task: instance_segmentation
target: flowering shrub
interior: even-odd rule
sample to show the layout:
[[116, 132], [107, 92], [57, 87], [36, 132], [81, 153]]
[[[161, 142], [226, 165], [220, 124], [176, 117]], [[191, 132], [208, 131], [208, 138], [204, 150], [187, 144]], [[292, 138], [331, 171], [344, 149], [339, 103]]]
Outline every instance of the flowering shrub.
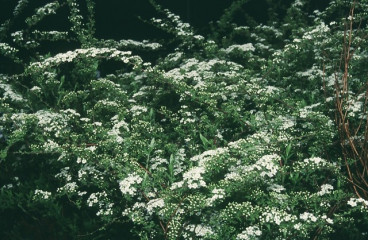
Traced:
[[[263, 24], [251, 27], [233, 25], [229, 39], [219, 40], [229, 17], [245, 1], [237, 1], [218, 23], [219, 30], [213, 39], [198, 34], [178, 16], [152, 2], [163, 17], [152, 19], [152, 24], [172, 34], [177, 47], [154, 63], [146, 62], [142, 56], [128, 49], [154, 51], [162, 46], [155, 42], [101, 40], [94, 37], [93, 1], [86, 0], [87, 12], [84, 19], [76, 0], [69, 0], [62, 4], [56, 1], [37, 8], [34, 15], [26, 18], [27, 28], [10, 34], [12, 41], [0, 43], [0, 53], [11, 61], [24, 67], [21, 74], [0, 74], [0, 147], [0, 164], [3, 173], [0, 177], [0, 215], [9, 217], [0, 219], [0, 237], [11, 239], [84, 239], [182, 239], [366, 239], [368, 226], [367, 188], [362, 184], [366, 177], [358, 171], [360, 179], [357, 183], [351, 169], [367, 166], [366, 151], [367, 128], [366, 59], [366, 22], [358, 27], [356, 21], [366, 21], [366, 1], [361, 1], [352, 7], [344, 1], [332, 1], [325, 10], [312, 12], [314, 20], [298, 23], [289, 19], [302, 14], [305, 1], [298, 0], [289, 6], [284, 23]], [[347, 73], [336, 67], [341, 49], [339, 43], [347, 32], [343, 25], [348, 23], [356, 45]], [[58, 14], [59, 9], [68, 9], [71, 28], [67, 31], [43, 31], [35, 29], [48, 15]], [[65, 52], [41, 54], [36, 50], [46, 41], [74, 41], [78, 46]], [[355, 134], [339, 141], [342, 116], [343, 124], [354, 124]], [[115, 71], [101, 74], [100, 67], [107, 63], [116, 64], [120, 67]], [[355, 148], [344, 148], [344, 139], [350, 147], [357, 146], [359, 160], [348, 154]], [[17, 17], [28, 1], [20, 1], [13, 15]], [[357, 11], [344, 19], [341, 11], [351, 8]], [[33, 58], [23, 58], [19, 51], [29, 51]], [[3, 23], [1, 33], [9, 31], [11, 25]]]

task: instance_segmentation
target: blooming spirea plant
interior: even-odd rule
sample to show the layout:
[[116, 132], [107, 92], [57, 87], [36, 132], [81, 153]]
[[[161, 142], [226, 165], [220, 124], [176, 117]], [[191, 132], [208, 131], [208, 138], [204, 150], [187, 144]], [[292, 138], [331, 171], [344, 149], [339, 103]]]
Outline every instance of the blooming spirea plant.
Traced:
[[[179, 16], [151, 1], [160, 16], [151, 19], [152, 25], [171, 35], [173, 48], [151, 41], [97, 39], [94, 33], [94, 1], [66, 0], [49, 2], [37, 7], [32, 15], [25, 17], [25, 29], [13, 30], [11, 21], [3, 23], [0, 30], [0, 55], [11, 62], [23, 66], [19, 74], [0, 74], [0, 216], [10, 216], [0, 219], [0, 238], [9, 239], [208, 239], [253, 239], [366, 239], [368, 226], [367, 189], [363, 185], [367, 173], [359, 171], [366, 166], [367, 106], [366, 82], [367, 44], [367, 1], [332, 1], [323, 10], [307, 12], [307, 1], [298, 0], [285, 5], [285, 19], [243, 26], [234, 17], [247, 1], [234, 1], [208, 36], [199, 34]], [[70, 29], [47, 31], [41, 27], [43, 19], [66, 12]], [[37, 49], [46, 41], [76, 42], [66, 50], [44, 54]], [[348, 68], [338, 68], [344, 34], [352, 34], [351, 50], [344, 49]], [[14, 11], [14, 18], [21, 17], [28, 1], [20, 0]], [[149, 62], [143, 52], [158, 56], [156, 60]], [[114, 70], [101, 71], [107, 65], [119, 66]], [[351, 9], [348, 17], [341, 13]], [[29, 58], [22, 55], [23, 51], [29, 52]], [[270, 3], [270, 9], [278, 7]]]

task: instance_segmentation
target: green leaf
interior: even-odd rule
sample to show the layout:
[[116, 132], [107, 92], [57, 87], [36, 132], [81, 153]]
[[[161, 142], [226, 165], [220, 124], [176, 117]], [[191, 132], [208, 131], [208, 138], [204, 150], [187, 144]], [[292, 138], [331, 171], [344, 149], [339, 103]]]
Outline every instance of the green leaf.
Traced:
[[211, 144], [200, 132], [200, 138], [203, 144], [203, 145], [207, 147], [208, 145], [212, 145]]

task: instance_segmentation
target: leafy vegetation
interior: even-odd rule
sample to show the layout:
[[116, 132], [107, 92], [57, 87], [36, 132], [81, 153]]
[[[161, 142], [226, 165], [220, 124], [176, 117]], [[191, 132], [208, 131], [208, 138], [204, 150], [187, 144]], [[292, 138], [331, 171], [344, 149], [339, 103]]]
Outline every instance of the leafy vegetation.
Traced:
[[[35, 9], [34, 14], [24, 17], [23, 11], [28, 5], [28, 0], [20, 0], [14, 10], [14, 17], [2, 23], [0, 30], [0, 56], [22, 71], [0, 75], [0, 167], [0, 239], [123, 239], [279, 239], [368, 239], [368, 177], [367, 58], [367, 27], [368, 1], [332, 1], [323, 9], [311, 11], [308, 1], [297, 0], [288, 5], [269, 4], [272, 11], [267, 22], [260, 23], [250, 15], [244, 15], [250, 26], [239, 25], [236, 20], [241, 8], [247, 1], [234, 1], [217, 23], [212, 23], [210, 34], [203, 36], [173, 13], [152, 1], [158, 17], [150, 20], [151, 24], [173, 36], [169, 46], [152, 41], [97, 39], [94, 35], [94, 4], [92, 0], [80, 1], [73, 0], [49, 2]], [[52, 15], [67, 13], [70, 28], [62, 30], [38, 28]], [[52, 44], [67, 46], [65, 51], [43, 50]], [[14, 29], [14, 22], [23, 19], [23, 29]], [[144, 60], [147, 55], [157, 55], [157, 61]], [[281, 8], [286, 15], [277, 15]]]

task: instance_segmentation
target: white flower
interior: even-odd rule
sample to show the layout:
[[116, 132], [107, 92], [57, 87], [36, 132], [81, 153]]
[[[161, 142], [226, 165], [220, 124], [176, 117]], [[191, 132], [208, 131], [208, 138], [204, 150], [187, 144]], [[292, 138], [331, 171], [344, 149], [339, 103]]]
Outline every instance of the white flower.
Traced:
[[312, 222], [316, 222], [317, 221], [317, 217], [316, 217], [312, 214], [308, 212], [305, 212], [299, 215], [301, 216], [299, 217], [300, 219], [306, 221], [307, 223], [310, 219]]
[[123, 180], [119, 182], [120, 192], [121, 190], [122, 194], [126, 194], [131, 196], [135, 196], [137, 191], [137, 188], [132, 185], [139, 184], [143, 181], [143, 178], [138, 175], [139, 174], [133, 173], [131, 174], [130, 174]]
[[34, 195], [35, 193], [35, 196], [41, 197], [41, 198], [46, 200], [47, 198], [48, 200], [51, 195], [51, 192], [40, 190], [36, 189]]
[[300, 230], [300, 229], [302, 225], [301, 223], [298, 223], [293, 226], [295, 228], [293, 229], [299, 230]]
[[77, 163], [80, 163], [85, 164], [87, 162], [86, 159], [78, 157], [77, 159]]
[[278, 171], [279, 167], [279, 166], [275, 163], [280, 161], [280, 157], [278, 155], [274, 154], [270, 155], [266, 155], [259, 159], [254, 166], [256, 169], [263, 170], [260, 174], [262, 177], [266, 176], [270, 177], [270, 178], [275, 176]]
[[195, 189], [206, 186], [206, 184], [203, 180], [203, 177], [200, 175], [206, 172], [204, 167], [195, 167], [183, 174], [183, 180], [187, 182], [188, 186], [188, 188]]
[[243, 231], [239, 234], [237, 235], [236, 240], [243, 240], [258, 239], [258, 237], [262, 235], [262, 231], [256, 226], [252, 226], [248, 227]]
[[321, 186], [321, 189], [318, 193], [317, 191], [317, 195], [321, 196], [327, 194], [328, 194], [333, 190], [333, 186], [329, 184], [325, 184]]
[[213, 196], [211, 198], [207, 199], [207, 205], [210, 206], [212, 205], [212, 203], [219, 199], [223, 199], [225, 196], [225, 190], [223, 189], [218, 189], [216, 188], [212, 190], [212, 192]]
[[76, 190], [78, 187], [76, 183], [77, 182], [73, 182], [65, 184], [63, 187], [57, 189], [57, 192], [61, 192], [65, 191], [71, 193], [77, 192], [76, 191]]
[[350, 200], [346, 203], [353, 207], [356, 207], [357, 206], [357, 202], [355, 198], [350, 198]]
[[239, 44], [232, 45], [225, 49], [225, 52], [228, 53], [229, 53], [235, 50], [236, 49], [240, 51], [246, 52], [248, 51], [252, 52], [256, 50], [255, 49], [252, 43], [246, 43], [248, 44], [238, 45]]
[[148, 111], [148, 109], [144, 106], [134, 106], [130, 109], [130, 113], [131, 111], [134, 118], [134, 116], [139, 116], [139, 115]]
[[147, 205], [147, 211], [149, 215], [152, 215], [155, 209], [158, 208], [163, 208], [165, 205], [165, 203], [163, 199], [159, 198], [155, 199], [153, 199], [148, 202]]
[[30, 91], [35, 92], [41, 92], [41, 88], [37, 86], [33, 86], [30, 90]]
[[284, 186], [276, 184], [271, 184], [267, 189], [271, 191], [273, 191], [279, 193], [282, 191], [286, 190], [284, 187]]
[[[208, 226], [203, 225], [199, 224], [198, 225], [190, 224], [185, 227], [185, 229], [188, 231], [192, 232], [197, 236], [195, 237], [204, 237], [213, 234], [213, 230]], [[186, 233], [185, 235], [187, 235]], [[199, 238], [201, 239], [203, 238]]]

